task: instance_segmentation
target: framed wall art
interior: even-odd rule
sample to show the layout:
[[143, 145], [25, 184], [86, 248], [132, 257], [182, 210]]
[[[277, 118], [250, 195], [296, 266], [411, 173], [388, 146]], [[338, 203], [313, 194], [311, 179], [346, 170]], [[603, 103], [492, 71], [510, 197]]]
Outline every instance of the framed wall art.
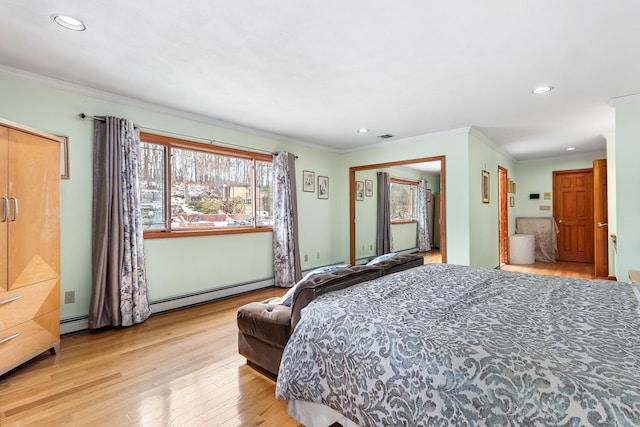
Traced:
[[315, 192], [315, 174], [313, 171], [309, 171], [303, 170], [303, 191], [306, 192]]
[[60, 146], [60, 172], [61, 178], [66, 180], [70, 179], [69, 170], [69, 160], [68, 149], [69, 151], [68, 142], [68, 136], [64, 136], [56, 135], [63, 140]]
[[329, 199], [329, 178], [324, 176], [318, 176], [318, 199]]
[[371, 180], [365, 180], [365, 196], [368, 197], [373, 197], [373, 181]]
[[364, 200], [364, 182], [362, 181], [356, 181], [356, 194], [355, 196], [357, 201], [361, 201]]
[[483, 169], [482, 174], [482, 203], [490, 203], [490, 172]]

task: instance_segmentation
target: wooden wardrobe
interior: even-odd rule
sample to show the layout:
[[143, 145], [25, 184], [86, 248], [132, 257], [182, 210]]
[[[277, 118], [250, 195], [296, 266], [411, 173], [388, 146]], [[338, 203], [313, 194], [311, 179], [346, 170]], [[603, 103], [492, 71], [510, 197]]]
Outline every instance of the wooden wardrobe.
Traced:
[[59, 350], [60, 300], [60, 238], [59, 233], [60, 199], [60, 142], [57, 137], [4, 120], [0, 120], [0, 375], [47, 350], [55, 353]]

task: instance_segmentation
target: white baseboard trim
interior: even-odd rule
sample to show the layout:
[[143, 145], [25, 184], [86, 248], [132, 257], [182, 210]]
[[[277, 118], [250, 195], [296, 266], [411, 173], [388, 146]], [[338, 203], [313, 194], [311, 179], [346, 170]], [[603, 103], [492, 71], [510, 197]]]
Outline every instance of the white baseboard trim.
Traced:
[[[275, 280], [271, 279], [265, 280], [210, 290], [202, 292], [154, 301], [150, 303], [152, 314], [158, 314], [164, 312], [187, 307], [217, 300], [273, 286]], [[60, 324], [60, 334], [63, 335], [80, 332], [88, 330], [88, 316], [82, 316], [74, 318], [62, 320]]]

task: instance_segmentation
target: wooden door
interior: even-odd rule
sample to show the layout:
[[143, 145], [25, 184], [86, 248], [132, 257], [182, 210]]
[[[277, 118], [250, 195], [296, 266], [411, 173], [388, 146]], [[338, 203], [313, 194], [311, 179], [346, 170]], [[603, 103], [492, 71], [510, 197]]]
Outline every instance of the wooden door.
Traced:
[[9, 133], [9, 173], [8, 192], [11, 207], [8, 225], [8, 253], [11, 260], [8, 266], [8, 290], [59, 277], [59, 266], [60, 262], [59, 251], [60, 240], [59, 235], [59, 218], [60, 144], [32, 134], [11, 129]]
[[[0, 294], [8, 289], [7, 284], [7, 270], [8, 266], [7, 247], [7, 233], [9, 216], [8, 181], [7, 167], [8, 161], [8, 129], [4, 127], [0, 127]], [[3, 298], [0, 295], [0, 300]]]
[[499, 179], [499, 238], [500, 264], [503, 265], [508, 263], [508, 188], [508, 178], [507, 169], [506, 169], [498, 165]]
[[558, 261], [568, 261], [593, 263], [593, 173], [592, 169], [580, 169], [582, 170], [553, 171], [553, 211], [559, 230], [557, 242], [558, 246]]
[[609, 272], [608, 257], [609, 253], [608, 242], [608, 220], [607, 165], [606, 159], [599, 159], [593, 161], [594, 197], [594, 269], [596, 278], [601, 278], [605, 279], [609, 277]]

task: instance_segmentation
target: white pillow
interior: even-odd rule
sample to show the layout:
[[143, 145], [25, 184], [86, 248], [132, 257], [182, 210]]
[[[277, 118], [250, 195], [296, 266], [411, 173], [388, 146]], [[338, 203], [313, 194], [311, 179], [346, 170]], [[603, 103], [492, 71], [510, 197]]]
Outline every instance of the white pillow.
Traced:
[[299, 284], [316, 276], [327, 273], [337, 270], [350, 267], [350, 264], [334, 264], [336, 265], [331, 265], [317, 268], [309, 272], [298, 282], [288, 290], [281, 300], [280, 305], [291, 306], [293, 296]]
[[386, 260], [392, 258], [398, 254], [394, 252], [391, 252], [377, 257], [370, 261], [365, 265], [369, 266], [374, 265]]

